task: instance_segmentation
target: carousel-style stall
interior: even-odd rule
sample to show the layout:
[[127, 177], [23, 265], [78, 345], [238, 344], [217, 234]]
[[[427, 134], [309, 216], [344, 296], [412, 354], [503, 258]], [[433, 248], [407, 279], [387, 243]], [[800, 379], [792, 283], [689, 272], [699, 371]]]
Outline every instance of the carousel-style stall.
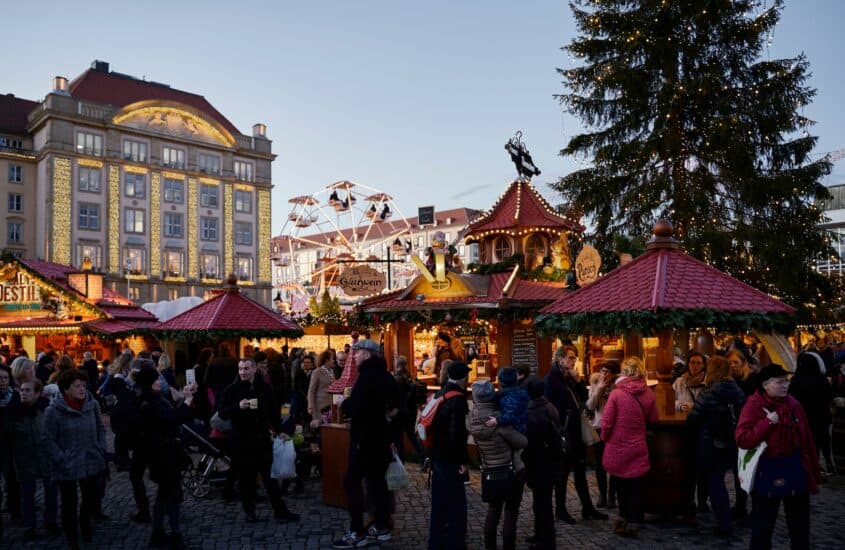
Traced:
[[421, 373], [424, 352], [436, 363], [437, 350], [447, 344], [438, 335], [446, 334], [449, 338], [450, 354], [471, 362], [471, 378], [494, 378], [499, 367], [526, 365], [542, 377], [551, 364], [553, 345], [552, 338], [539, 336], [534, 332], [533, 318], [540, 309], [562, 295], [571, 269], [570, 242], [579, 240], [584, 227], [555, 211], [536, 190], [528, 179], [522, 178], [512, 182], [489, 211], [483, 213], [469, 224], [464, 239], [466, 245], [477, 244], [479, 262], [462, 269], [455, 248], [436, 232], [426, 260], [411, 256], [421, 274], [404, 289], [366, 299], [359, 307], [365, 323], [383, 329], [386, 356], [390, 365], [400, 355], [408, 358], [410, 371], [436, 386], [438, 381], [426, 371]]
[[303, 334], [302, 328], [292, 319], [271, 310], [241, 293], [235, 275], [229, 275], [223, 288], [211, 292], [207, 300], [159, 325], [152, 333], [163, 342], [165, 349], [174, 357], [177, 350], [187, 356], [190, 364], [198, 356], [200, 346], [212, 345], [216, 350], [224, 343], [233, 356], [240, 357], [248, 346], [262, 349], [281, 338], [297, 339]]
[[0, 337], [3, 353], [16, 354], [24, 350], [31, 358], [41, 351], [53, 351], [70, 356], [77, 363], [81, 363], [83, 352], [90, 351], [98, 361], [112, 358], [120, 348], [128, 347], [137, 350], [146, 348], [151, 340], [139, 334], [159, 324], [155, 316], [139, 307], [132, 301], [104, 286], [102, 273], [94, 272], [88, 261], [79, 269], [70, 266], [37, 260], [21, 259], [3, 263], [0, 267]]
[[539, 333], [561, 335], [589, 335], [618, 338], [626, 356], [636, 355], [644, 359], [650, 375], [658, 380], [654, 390], [660, 417], [658, 425], [650, 428], [649, 445], [652, 467], [643, 485], [643, 503], [645, 512], [673, 515], [684, 513], [688, 495], [685, 487], [693, 466], [689, 449], [684, 450], [684, 427], [687, 413], [675, 412], [675, 397], [672, 385], [673, 347], [678, 341], [677, 337], [695, 329], [741, 332], [756, 330], [774, 361], [790, 366], [792, 360], [785, 348], [775, 345], [779, 339], [773, 335], [787, 334], [793, 326], [794, 309], [764, 293], [686, 254], [672, 235], [673, 229], [670, 223], [663, 221], [656, 224], [645, 253], [605, 275], [593, 283], [565, 296], [542, 310], [535, 323]]

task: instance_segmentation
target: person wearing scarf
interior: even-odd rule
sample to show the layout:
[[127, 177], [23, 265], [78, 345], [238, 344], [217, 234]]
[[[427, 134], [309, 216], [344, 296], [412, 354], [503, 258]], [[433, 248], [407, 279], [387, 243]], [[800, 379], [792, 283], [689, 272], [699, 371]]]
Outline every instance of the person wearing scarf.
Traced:
[[[600, 365], [599, 372], [592, 375], [590, 379], [589, 396], [586, 402], [586, 408], [593, 413], [592, 424], [600, 435], [601, 431], [601, 423], [602, 415], [610, 394], [621, 371], [619, 362], [611, 361]], [[599, 501], [596, 507], [605, 508], [615, 506], [616, 496], [615, 481], [611, 481], [609, 488], [607, 474], [602, 465], [602, 459], [605, 445], [603, 440], [593, 446], [595, 457], [595, 469], [596, 483], [599, 490]]]
[[771, 364], [761, 370], [760, 375], [762, 387], [748, 399], [741, 412], [736, 431], [736, 444], [743, 449], [753, 449], [765, 441], [767, 446], [759, 462], [751, 492], [752, 502], [752, 524], [751, 549], [771, 548], [771, 541], [781, 502], [784, 502], [785, 515], [792, 548], [810, 548], [810, 518], [809, 495], [817, 493], [820, 479], [820, 470], [817, 452], [808, 420], [799, 402], [788, 393], [790, 382], [787, 371], [777, 364]]
[[[44, 442], [51, 459], [52, 479], [58, 482], [61, 496], [61, 523], [71, 549], [79, 548], [79, 534], [88, 543], [93, 537], [92, 520], [99, 507], [98, 477], [106, 470], [105, 455], [106, 444], [104, 427], [99, 405], [86, 388], [87, 377], [84, 372], [71, 368], [60, 373], [56, 381], [61, 393], [44, 412]], [[77, 487], [81, 493], [81, 505], [77, 500]]]
[[[687, 413], [692, 410], [697, 399], [705, 388], [705, 380], [707, 359], [702, 353], [694, 351], [687, 356], [686, 372], [673, 383], [673, 388], [675, 392], [675, 408], [677, 412]], [[697, 496], [697, 511], [707, 512], [707, 485], [706, 478], [699, 475], [694, 466], [696, 457], [698, 438], [697, 430], [687, 429], [685, 435], [685, 441], [684, 448], [686, 452], [686, 490], [688, 505], [684, 518], [691, 525], [695, 524], [696, 505], [695, 501]]]

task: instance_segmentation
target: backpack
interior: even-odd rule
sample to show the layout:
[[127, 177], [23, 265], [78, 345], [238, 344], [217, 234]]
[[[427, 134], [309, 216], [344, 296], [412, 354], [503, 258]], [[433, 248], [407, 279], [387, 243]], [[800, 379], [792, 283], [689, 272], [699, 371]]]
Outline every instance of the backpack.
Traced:
[[416, 425], [416, 432], [424, 447], [430, 448], [434, 445], [431, 429], [438, 410], [442, 403], [451, 398], [461, 396], [461, 392], [452, 390], [440, 396], [432, 395], [421, 412]]
[[737, 422], [737, 417], [734, 403], [720, 403], [715, 409], [712, 424], [711, 422], [710, 433], [713, 443], [716, 448], [736, 448], [735, 433]]

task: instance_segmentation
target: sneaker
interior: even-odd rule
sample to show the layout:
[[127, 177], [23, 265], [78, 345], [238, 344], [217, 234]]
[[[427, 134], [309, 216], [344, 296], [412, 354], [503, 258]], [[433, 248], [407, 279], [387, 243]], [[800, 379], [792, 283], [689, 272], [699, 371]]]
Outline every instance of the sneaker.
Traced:
[[366, 536], [360, 535], [354, 532], [350, 531], [341, 538], [333, 541], [332, 548], [335, 549], [339, 549], [360, 548], [368, 546], [369, 542]]
[[379, 529], [374, 525], [369, 527], [367, 534], [367, 539], [382, 542], [390, 541], [392, 537], [391, 532], [387, 529]]

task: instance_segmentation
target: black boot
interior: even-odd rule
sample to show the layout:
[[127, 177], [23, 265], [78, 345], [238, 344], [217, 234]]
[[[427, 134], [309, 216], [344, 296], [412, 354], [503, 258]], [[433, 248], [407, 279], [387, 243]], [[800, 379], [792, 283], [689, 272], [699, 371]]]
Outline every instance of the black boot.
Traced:
[[149, 542], [149, 546], [155, 548], [162, 548], [167, 546], [169, 541], [167, 535], [163, 529], [153, 529]]
[[138, 523], [151, 523], [152, 519], [150, 514], [149, 503], [145, 501], [138, 503], [138, 512], [130, 517], [131, 520]]

